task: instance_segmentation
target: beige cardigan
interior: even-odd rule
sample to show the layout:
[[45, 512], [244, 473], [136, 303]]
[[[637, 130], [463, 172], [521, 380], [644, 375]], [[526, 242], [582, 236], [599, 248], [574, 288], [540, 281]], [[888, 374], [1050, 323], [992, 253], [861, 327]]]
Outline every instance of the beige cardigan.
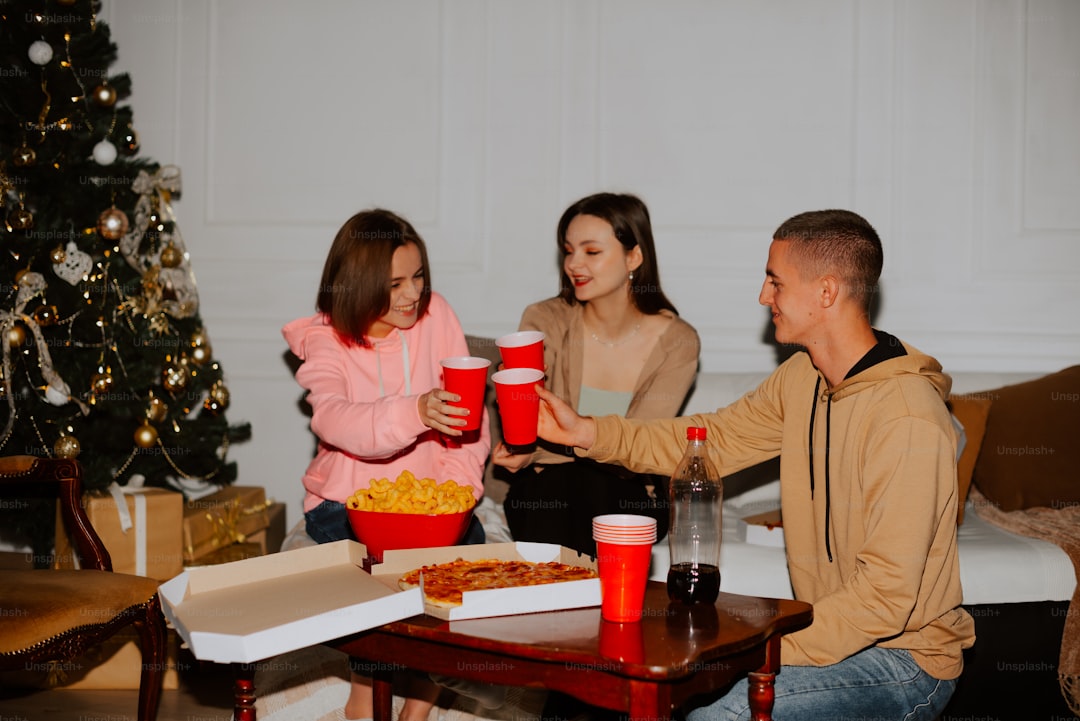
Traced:
[[[675, 417], [681, 409], [698, 372], [700, 342], [696, 329], [672, 312], [664, 310], [660, 314], [673, 319], [648, 358], [636, 384], [626, 417], [646, 419]], [[569, 304], [557, 296], [528, 306], [521, 317], [520, 330], [539, 330], [545, 334], [545, 362], [547, 370], [546, 387], [574, 408], [578, 407], [583, 369], [584, 342], [583, 305]], [[539, 449], [534, 456], [533, 463], [565, 462], [572, 459]]]

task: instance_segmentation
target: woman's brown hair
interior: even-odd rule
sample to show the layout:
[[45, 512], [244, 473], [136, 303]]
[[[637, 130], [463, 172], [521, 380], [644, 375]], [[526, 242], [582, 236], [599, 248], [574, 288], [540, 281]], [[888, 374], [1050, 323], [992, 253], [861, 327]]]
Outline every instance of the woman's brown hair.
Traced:
[[346, 343], [366, 346], [365, 335], [371, 325], [390, 310], [392, 261], [394, 252], [400, 247], [413, 243], [418, 249], [421, 257], [424, 288], [419, 301], [418, 318], [423, 318], [429, 305], [431, 287], [428, 260], [424, 241], [409, 222], [391, 211], [378, 208], [357, 213], [346, 221], [336, 235], [324, 265], [315, 307], [329, 318], [331, 326]]

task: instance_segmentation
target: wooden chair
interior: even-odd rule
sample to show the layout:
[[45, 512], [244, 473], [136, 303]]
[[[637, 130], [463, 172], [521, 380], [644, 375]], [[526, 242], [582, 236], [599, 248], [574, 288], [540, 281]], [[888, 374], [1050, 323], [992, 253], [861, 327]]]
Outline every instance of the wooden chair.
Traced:
[[165, 667], [166, 623], [160, 609], [156, 580], [134, 575], [113, 573], [110, 555], [90, 523], [81, 503], [82, 467], [75, 460], [38, 458], [31, 456], [0, 457], [0, 498], [56, 496], [59, 500], [61, 516], [81, 561], [81, 570], [20, 570], [0, 572], [0, 670], [7, 671], [33, 668], [50, 661], [69, 662], [123, 628], [133, 624], [139, 636], [142, 656], [138, 712], [138, 721], [155, 721]]

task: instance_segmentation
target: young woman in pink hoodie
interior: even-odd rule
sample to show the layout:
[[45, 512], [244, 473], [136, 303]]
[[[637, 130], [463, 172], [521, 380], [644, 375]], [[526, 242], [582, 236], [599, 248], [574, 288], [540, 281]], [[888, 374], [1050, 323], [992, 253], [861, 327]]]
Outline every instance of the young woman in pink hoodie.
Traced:
[[[318, 440], [318, 449], [303, 478], [305, 519], [308, 534], [320, 544], [353, 537], [343, 502], [357, 489], [366, 488], [373, 479], [395, 479], [407, 469], [419, 478], [450, 479], [472, 487], [478, 501], [483, 493], [483, 470], [491, 447], [487, 419], [482, 419], [479, 431], [463, 433], [465, 409], [454, 405], [461, 398], [441, 388], [440, 359], [470, 355], [461, 325], [445, 299], [432, 291], [425, 243], [409, 222], [388, 210], [376, 209], [357, 213], [339, 229], [326, 260], [317, 297], [317, 314], [289, 322], [282, 331], [290, 349], [302, 362], [296, 374], [312, 410], [311, 428]], [[425, 721], [440, 688], [427, 679], [415, 679], [413, 694], [406, 702], [399, 721]], [[351, 693], [344, 710], [347, 720], [372, 717], [372, 688], [354, 661]], [[463, 543], [484, 543], [484, 532], [475, 517]]]

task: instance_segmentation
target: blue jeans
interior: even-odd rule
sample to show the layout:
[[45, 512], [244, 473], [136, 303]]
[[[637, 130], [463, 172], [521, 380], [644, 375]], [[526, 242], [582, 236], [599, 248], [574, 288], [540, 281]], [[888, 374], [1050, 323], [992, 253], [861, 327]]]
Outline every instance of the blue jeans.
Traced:
[[[832, 665], [821, 667], [783, 665], [775, 680], [775, 699], [773, 718], [777, 721], [810, 721], [816, 719], [832, 721], [932, 721], [938, 717], [952, 695], [957, 681], [935, 679], [920, 668], [907, 650], [872, 647]], [[686, 714], [688, 721], [744, 721], [750, 719], [747, 694], [748, 682], [745, 678], [738, 682], [722, 697], [710, 705], [692, 709]]]

